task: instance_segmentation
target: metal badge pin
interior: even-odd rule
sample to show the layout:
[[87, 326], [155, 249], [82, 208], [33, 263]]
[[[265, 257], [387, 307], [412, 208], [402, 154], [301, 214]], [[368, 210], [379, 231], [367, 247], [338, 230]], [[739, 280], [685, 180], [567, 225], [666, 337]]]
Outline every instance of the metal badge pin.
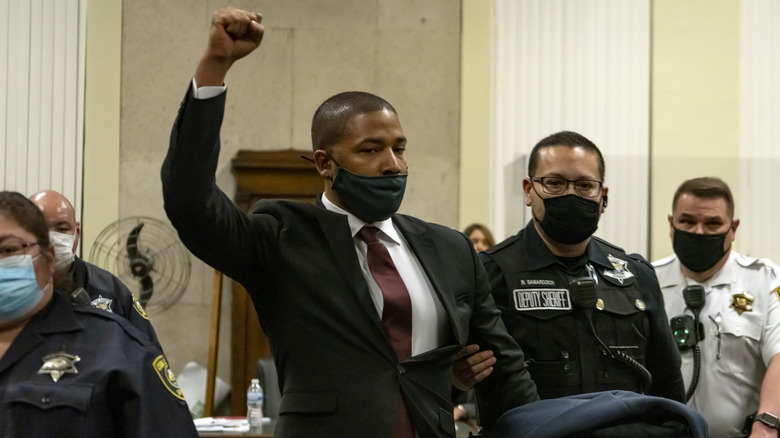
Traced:
[[77, 355], [72, 355], [61, 351], [43, 357], [42, 359], [44, 363], [37, 373], [40, 374], [50, 374], [54, 382], [58, 381], [63, 374], [78, 374], [75, 364], [80, 361], [80, 357]]

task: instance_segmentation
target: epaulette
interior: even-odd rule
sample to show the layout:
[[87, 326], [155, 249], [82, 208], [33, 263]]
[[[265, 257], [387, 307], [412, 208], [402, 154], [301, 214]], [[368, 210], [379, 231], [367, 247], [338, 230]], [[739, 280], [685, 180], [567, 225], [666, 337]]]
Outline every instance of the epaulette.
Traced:
[[768, 264], [763, 259], [759, 259], [741, 254], [736, 253], [734, 259], [737, 264], [743, 267], [754, 267], [759, 268]]
[[676, 259], [676, 254], [672, 254], [664, 258], [652, 262], [653, 267], [658, 267], [667, 265], [671, 263]]
[[149, 338], [137, 328], [134, 326], [124, 317], [108, 311], [96, 308], [90, 305], [74, 305], [73, 308], [74, 312], [96, 316], [103, 319], [112, 321], [119, 325], [128, 335], [142, 345], [151, 345]]
[[484, 251], [483, 252], [489, 255], [495, 253], [516, 242], [519, 238], [517, 234], [509, 237], [503, 241]]
[[596, 236], [592, 236], [591, 238], [595, 240], [598, 243], [602, 245], [618, 251], [621, 252], [625, 253], [625, 251], [623, 248], [609, 242], [603, 239]]

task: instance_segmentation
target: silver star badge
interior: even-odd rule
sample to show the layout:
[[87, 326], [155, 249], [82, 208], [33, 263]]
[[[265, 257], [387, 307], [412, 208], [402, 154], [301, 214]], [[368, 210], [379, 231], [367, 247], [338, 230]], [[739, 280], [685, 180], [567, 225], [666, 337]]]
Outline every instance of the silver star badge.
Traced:
[[91, 302], [92, 306], [98, 309], [105, 310], [109, 312], [113, 313], [111, 307], [112, 301], [111, 299], [102, 297], [100, 294], [99, 297]]
[[80, 361], [79, 356], [65, 353], [61, 351], [43, 357], [43, 366], [38, 370], [37, 374], [50, 374], [54, 382], [57, 382], [61, 376], [67, 373], [72, 374], [79, 374], [74, 364]]

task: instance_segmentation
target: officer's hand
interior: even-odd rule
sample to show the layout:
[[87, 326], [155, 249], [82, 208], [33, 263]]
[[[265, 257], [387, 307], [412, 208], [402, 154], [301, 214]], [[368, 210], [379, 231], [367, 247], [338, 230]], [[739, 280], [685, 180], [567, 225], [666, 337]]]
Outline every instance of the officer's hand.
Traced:
[[212, 16], [208, 45], [196, 72], [195, 79], [198, 86], [218, 86], [222, 85], [227, 72], [234, 62], [252, 52], [260, 45], [264, 33], [264, 29], [261, 23], [262, 18], [261, 14], [242, 10], [230, 7], [226, 7], [215, 11]]
[[488, 377], [493, 371], [493, 365], [497, 362], [491, 350], [479, 351], [479, 346], [475, 344], [471, 344], [464, 347], [456, 356], [456, 360], [453, 366], [453, 386], [462, 391], [470, 390], [476, 384]]

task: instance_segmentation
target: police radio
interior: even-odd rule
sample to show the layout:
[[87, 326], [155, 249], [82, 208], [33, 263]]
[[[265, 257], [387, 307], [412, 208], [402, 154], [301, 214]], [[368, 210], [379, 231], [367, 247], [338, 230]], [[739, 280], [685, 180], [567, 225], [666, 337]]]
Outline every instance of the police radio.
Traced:
[[687, 308], [692, 311], [693, 317], [689, 315], [679, 315], [671, 318], [670, 323], [671, 329], [678, 348], [682, 352], [693, 348], [694, 367], [690, 386], [686, 392], [686, 403], [690, 400], [695, 390], [698, 383], [701, 362], [700, 357], [700, 349], [697, 342], [704, 340], [704, 330], [703, 325], [699, 320], [699, 314], [705, 303], [705, 293], [704, 288], [700, 285], [688, 285], [683, 291], [683, 297]]
[[618, 350], [614, 351], [601, 340], [595, 329], [592, 316], [594, 308], [598, 300], [595, 288], [595, 280], [589, 277], [583, 277], [572, 280], [569, 284], [569, 289], [573, 296], [572, 301], [575, 305], [583, 310], [591, 333], [595, 337], [605, 354], [611, 358], [627, 366], [639, 374], [642, 380], [642, 387], [643, 391], [649, 388], [652, 383], [652, 375], [645, 367], [634, 359], [623, 352]]
[[86, 305], [90, 303], [90, 297], [84, 288], [79, 287], [70, 294], [71, 302], [73, 306], [81, 306]]

